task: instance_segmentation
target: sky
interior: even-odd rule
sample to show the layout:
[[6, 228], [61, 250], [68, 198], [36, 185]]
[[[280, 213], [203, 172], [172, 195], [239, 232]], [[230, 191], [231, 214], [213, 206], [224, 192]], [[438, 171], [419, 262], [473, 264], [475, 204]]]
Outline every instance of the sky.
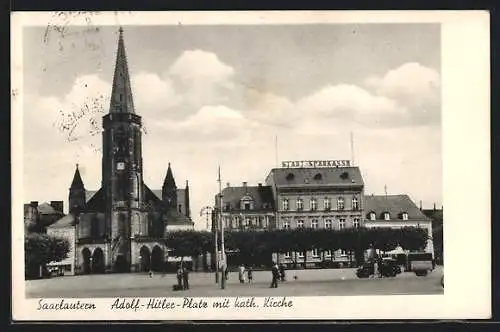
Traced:
[[[143, 144], [144, 182], [152, 189], [161, 189], [169, 161], [178, 187], [183, 188], [189, 179], [192, 216], [198, 230], [206, 226], [205, 218], [199, 215], [203, 206], [214, 206], [214, 195], [218, 192], [217, 169], [220, 164], [222, 186], [263, 183], [270, 170], [283, 160], [322, 160], [353, 159], [362, 172], [366, 194], [392, 194], [408, 194], [417, 205], [421, 200], [424, 207], [442, 204], [440, 27], [436, 24], [309, 24], [305, 25], [145, 26], [124, 26], [124, 36], [136, 113], [142, 116], [144, 125]], [[86, 190], [98, 190], [101, 180], [101, 117], [108, 112], [118, 35], [118, 26], [66, 26], [63, 31], [44, 27], [24, 27], [23, 32], [23, 161], [24, 201], [64, 200], [66, 211], [69, 186], [78, 162]]]

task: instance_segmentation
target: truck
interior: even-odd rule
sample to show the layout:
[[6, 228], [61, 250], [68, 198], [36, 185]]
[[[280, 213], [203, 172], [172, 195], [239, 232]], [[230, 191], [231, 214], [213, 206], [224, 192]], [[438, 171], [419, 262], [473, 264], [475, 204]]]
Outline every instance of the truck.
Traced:
[[414, 272], [418, 276], [425, 276], [434, 269], [434, 264], [433, 257], [431, 253], [419, 252], [412, 253], [408, 253], [407, 258], [406, 271]]

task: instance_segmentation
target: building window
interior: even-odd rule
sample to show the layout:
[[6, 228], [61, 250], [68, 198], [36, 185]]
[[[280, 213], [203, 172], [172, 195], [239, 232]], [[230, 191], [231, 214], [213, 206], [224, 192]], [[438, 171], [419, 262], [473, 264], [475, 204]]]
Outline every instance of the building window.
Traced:
[[344, 199], [343, 197], [339, 197], [337, 200], [337, 209], [340, 210], [344, 210]]
[[290, 258], [291, 256], [291, 252], [285, 252], [284, 255], [285, 258]]
[[301, 250], [301, 252], [297, 252], [298, 259], [299, 258], [303, 259], [304, 258], [304, 254]]
[[317, 202], [315, 198], [312, 198], [310, 201], [310, 209], [314, 211], [317, 209]]
[[290, 229], [290, 222], [288, 220], [284, 220], [283, 225], [283, 229]]
[[302, 220], [298, 220], [297, 223], [297, 228], [303, 228], [304, 226], [304, 221]]
[[313, 218], [311, 225], [311, 226], [313, 229], [317, 229], [318, 227], [318, 220], [314, 219]]
[[298, 200], [297, 198], [297, 210], [303, 210], [303, 201], [300, 197]]
[[341, 249], [340, 252], [340, 256], [347, 256], [347, 251], [343, 249]]
[[285, 211], [289, 209], [289, 203], [288, 199], [283, 199], [283, 210], [285, 210]]
[[390, 214], [387, 212], [384, 213], [384, 218], [386, 221], [390, 220]]
[[370, 212], [369, 217], [371, 221], [375, 221], [376, 220], [376, 216], [374, 212]]
[[358, 197], [353, 197], [352, 202], [352, 210], [356, 211], [359, 210], [359, 202], [357, 198]]
[[325, 228], [327, 229], [331, 229], [332, 227], [332, 221], [330, 219], [326, 219], [328, 220], [325, 220]]
[[325, 250], [324, 253], [325, 257], [331, 257], [331, 250]]
[[341, 229], [341, 230], [345, 228], [345, 219], [341, 218], [340, 220], [339, 218], [339, 229]]
[[319, 250], [317, 249], [313, 249], [312, 252], [312, 257], [314, 258], [318, 258], [319, 256]]
[[324, 209], [326, 210], [330, 210], [331, 208], [330, 200], [329, 198], [325, 198], [324, 201]]
[[407, 212], [403, 212], [402, 215], [402, 219], [404, 220], [408, 220], [408, 213]]
[[182, 211], [182, 205], [180, 204], [178, 204], [178, 212], [181, 213]]
[[360, 222], [359, 218], [354, 218], [353, 221], [353, 227], [355, 228], [359, 228], [359, 220]]
[[244, 210], [250, 210], [251, 205], [249, 204], [251, 203], [244, 203]]

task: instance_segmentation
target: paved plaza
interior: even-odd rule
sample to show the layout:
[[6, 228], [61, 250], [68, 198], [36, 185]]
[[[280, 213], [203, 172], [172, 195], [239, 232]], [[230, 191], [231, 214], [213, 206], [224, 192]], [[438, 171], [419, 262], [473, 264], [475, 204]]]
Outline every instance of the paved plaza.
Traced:
[[239, 284], [237, 272], [230, 272], [226, 287], [223, 291], [215, 281], [214, 273], [190, 273], [190, 289], [183, 291], [173, 291], [171, 286], [177, 283], [175, 274], [156, 274], [151, 278], [146, 274], [115, 274], [68, 276], [47, 279], [26, 281], [26, 296], [30, 298], [37, 297], [49, 298], [54, 297], [162, 297], [235, 296], [332, 296], [353, 295], [440, 294], [444, 292], [440, 284], [440, 279], [442, 275], [442, 268], [438, 267], [426, 277], [417, 277], [414, 273], [404, 272], [394, 278], [370, 279], [358, 279], [355, 275], [355, 269], [287, 270], [287, 280], [280, 283], [277, 289], [269, 288], [271, 280], [271, 271], [255, 271], [252, 284]]

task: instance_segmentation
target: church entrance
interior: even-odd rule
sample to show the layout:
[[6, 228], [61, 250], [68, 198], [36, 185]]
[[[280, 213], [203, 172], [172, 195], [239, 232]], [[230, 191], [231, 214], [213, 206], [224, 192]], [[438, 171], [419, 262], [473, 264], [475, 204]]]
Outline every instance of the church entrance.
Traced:
[[114, 268], [115, 272], [122, 273], [129, 272], [129, 265], [125, 255], [117, 255], [115, 261]]
[[82, 264], [81, 266], [83, 274], [87, 274], [91, 273], [91, 254], [90, 250], [86, 247], [82, 249]]
[[149, 248], [146, 246], [142, 246], [140, 250], [140, 272], [149, 271], [150, 271], [151, 267], [151, 254]]
[[158, 246], [156, 245], [153, 249], [152, 251], [151, 266], [152, 271], [159, 272], [163, 271], [164, 269], [165, 262], [164, 261], [164, 253], [162, 249]]
[[101, 248], [96, 248], [92, 256], [92, 273], [104, 273], [105, 268], [104, 259], [104, 254]]

